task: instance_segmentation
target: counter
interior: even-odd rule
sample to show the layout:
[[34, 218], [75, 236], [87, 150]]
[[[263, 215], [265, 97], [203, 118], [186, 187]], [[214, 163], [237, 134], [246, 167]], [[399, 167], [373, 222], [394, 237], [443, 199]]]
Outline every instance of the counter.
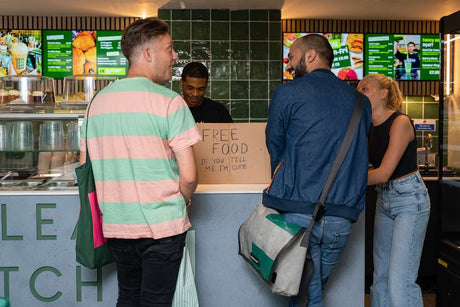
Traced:
[[[116, 271], [113, 264], [97, 270], [86, 269], [75, 262], [74, 241], [74, 229], [79, 208], [77, 190], [72, 191], [52, 191], [0, 192], [1, 233], [0, 266], [0, 296], [9, 296], [12, 306], [114, 306], [117, 295]], [[261, 192], [265, 185], [200, 185], [193, 198], [190, 216], [196, 236], [195, 262], [196, 282], [201, 307], [268, 306], [287, 306], [287, 299], [270, 293], [238, 254], [237, 230], [261, 200]], [[353, 227], [349, 242], [340, 261], [333, 272], [325, 290], [325, 306], [359, 307], [364, 305], [364, 213]]]

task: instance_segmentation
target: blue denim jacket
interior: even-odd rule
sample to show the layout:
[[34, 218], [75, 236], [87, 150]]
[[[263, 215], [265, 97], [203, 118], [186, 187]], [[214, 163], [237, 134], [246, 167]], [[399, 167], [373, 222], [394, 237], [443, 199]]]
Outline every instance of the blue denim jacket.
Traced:
[[[345, 134], [355, 103], [355, 90], [328, 70], [317, 69], [303, 77], [278, 87], [274, 93], [269, 108], [269, 115], [266, 130], [266, 143], [271, 162], [272, 181], [269, 187], [264, 191], [263, 198], [264, 205], [286, 212], [293, 212], [311, 214], [326, 181]], [[326, 215], [338, 216], [356, 221], [365, 204], [365, 194], [367, 183], [368, 157], [367, 138], [371, 121], [371, 106], [366, 96], [364, 111], [357, 132], [329, 193], [326, 202]]]

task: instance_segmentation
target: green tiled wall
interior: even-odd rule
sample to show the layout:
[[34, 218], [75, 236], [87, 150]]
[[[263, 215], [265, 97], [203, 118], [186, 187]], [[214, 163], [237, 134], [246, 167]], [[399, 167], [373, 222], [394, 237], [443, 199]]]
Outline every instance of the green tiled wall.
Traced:
[[235, 122], [263, 122], [267, 120], [267, 113], [269, 100], [274, 89], [281, 84], [282, 72], [281, 10], [179, 10], [159, 9], [158, 17], [168, 22], [170, 26], [171, 33], [179, 59], [174, 67], [173, 80], [167, 86], [180, 93], [179, 79], [183, 68], [188, 62], [199, 61], [206, 65], [210, 73], [210, 79], [208, 83], [207, 96], [222, 103], [227, 106]]
[[413, 119], [436, 119], [436, 131], [416, 131], [417, 139], [417, 147], [424, 147], [424, 138], [428, 133], [432, 135], [432, 143], [433, 147], [430, 152], [438, 152], [438, 146], [439, 112], [439, 103], [431, 96], [405, 96], [403, 100], [402, 111], [407, 114]]

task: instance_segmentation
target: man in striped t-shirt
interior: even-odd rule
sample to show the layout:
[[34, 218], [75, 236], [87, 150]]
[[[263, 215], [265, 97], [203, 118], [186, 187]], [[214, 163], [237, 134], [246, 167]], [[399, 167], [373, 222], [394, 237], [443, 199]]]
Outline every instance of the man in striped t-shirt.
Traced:
[[103, 216], [103, 232], [114, 257], [117, 268], [119, 289], [118, 306], [171, 306], [184, 246], [186, 231], [191, 227], [186, 208], [196, 187], [197, 176], [192, 146], [201, 139], [188, 107], [180, 95], [157, 84], [169, 81], [172, 75], [172, 66], [177, 58], [167, 24], [161, 20], [150, 18], [136, 21], [124, 30], [121, 43], [122, 52], [129, 61], [129, 70], [125, 79], [118, 80], [98, 93], [88, 108], [87, 115], [88, 126], [82, 125], [81, 164], [85, 158], [85, 140], [87, 136], [88, 149], [92, 162], [98, 200]]

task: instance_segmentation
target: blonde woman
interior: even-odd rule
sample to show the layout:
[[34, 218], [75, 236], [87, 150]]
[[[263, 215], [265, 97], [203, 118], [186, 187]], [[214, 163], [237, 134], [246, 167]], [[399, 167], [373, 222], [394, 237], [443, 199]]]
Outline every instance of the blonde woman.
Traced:
[[375, 218], [373, 259], [374, 265], [373, 284], [371, 288], [371, 307], [403, 306], [408, 307], [418, 307], [423, 306], [421, 290], [416, 282], [422, 249], [430, 211], [430, 202], [426, 187], [418, 171], [417, 162], [417, 145], [414, 127], [410, 118], [399, 111], [402, 103], [402, 96], [396, 81], [379, 74], [373, 74], [365, 77], [358, 85], [358, 90], [370, 99], [372, 107], [372, 125], [369, 135], [369, 159], [373, 167], [368, 173], [368, 185], [375, 185], [378, 193]]

